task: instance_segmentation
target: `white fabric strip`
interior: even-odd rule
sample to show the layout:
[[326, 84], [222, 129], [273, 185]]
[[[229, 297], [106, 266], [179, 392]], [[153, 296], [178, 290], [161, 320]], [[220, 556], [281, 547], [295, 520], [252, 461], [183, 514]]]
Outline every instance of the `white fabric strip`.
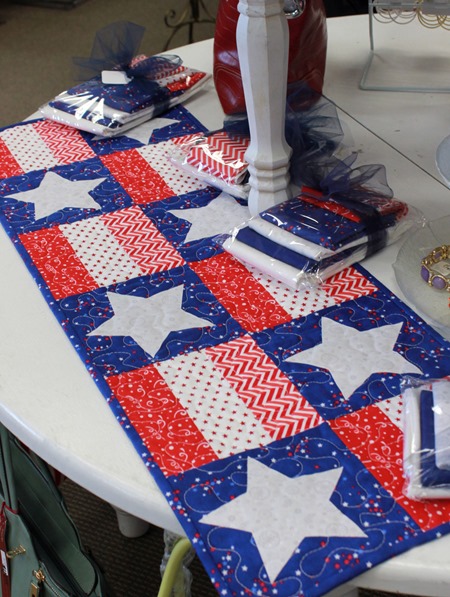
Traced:
[[105, 286], [139, 276], [145, 273], [128, 255], [103, 223], [100, 218], [92, 218], [68, 225], [62, 225], [60, 229], [87, 270], [100, 286]]
[[[173, 393], [187, 410], [189, 415], [217, 455], [224, 457], [269, 443], [271, 438], [229, 383], [215, 368], [213, 363], [203, 352], [192, 352], [171, 360], [158, 362], [155, 366], [163, 377]], [[211, 421], [216, 421], [215, 425], [211, 425]]]
[[59, 162], [50, 149], [45, 143], [32, 124], [6, 129], [0, 133], [1, 138], [10, 150], [16, 160], [25, 172], [56, 166]]

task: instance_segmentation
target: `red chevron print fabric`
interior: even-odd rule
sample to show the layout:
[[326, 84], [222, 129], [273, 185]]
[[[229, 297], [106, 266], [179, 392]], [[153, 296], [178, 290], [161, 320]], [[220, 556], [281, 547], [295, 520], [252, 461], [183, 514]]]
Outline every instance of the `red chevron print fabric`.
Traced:
[[57, 123], [39, 120], [18, 128], [9, 128], [0, 132], [0, 153], [2, 157], [2, 178], [13, 176], [44, 168], [49, 168], [91, 158], [96, 155], [82, 137], [75, 130]]
[[173, 140], [176, 149], [169, 152], [172, 163], [199, 179], [220, 189], [230, 192], [236, 197], [246, 198], [248, 194], [248, 165], [245, 159], [245, 153], [251, 140], [243, 136], [231, 135], [224, 131], [210, 132], [206, 135], [191, 135]]
[[210, 134], [201, 141], [197, 140], [191, 147], [186, 159], [187, 163], [202, 171], [208, 172], [211, 176], [220, 178], [231, 184], [239, 184], [243, 175], [247, 170], [247, 164], [244, 158], [250, 140], [245, 138], [237, 139], [233, 139], [228, 136], [226, 132], [221, 132]]
[[116, 418], [160, 488], [199, 555], [219, 596], [317, 597], [397, 554], [450, 532], [450, 499], [415, 501], [404, 494], [402, 403], [402, 382], [406, 376], [422, 380], [439, 379], [450, 374], [450, 344], [360, 265], [349, 267], [314, 289], [296, 290], [254, 267], [245, 267], [214, 240], [249, 219], [246, 203], [176, 167], [169, 157], [187, 139], [205, 134], [205, 128], [181, 105], [167, 112], [163, 118], [114, 139], [104, 139], [40, 119], [0, 131], [0, 220], [57, 319]]

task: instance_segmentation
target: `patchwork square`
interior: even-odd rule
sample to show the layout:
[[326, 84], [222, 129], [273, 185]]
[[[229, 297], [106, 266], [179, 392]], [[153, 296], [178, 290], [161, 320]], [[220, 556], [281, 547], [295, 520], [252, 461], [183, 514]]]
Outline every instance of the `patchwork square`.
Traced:
[[206, 188], [205, 185], [192, 177], [181, 175], [179, 170], [169, 162], [166, 156], [167, 149], [171, 142], [167, 141], [109, 155], [100, 156], [103, 162], [118, 181], [137, 204], [145, 204], [165, 199], [172, 196]]
[[89, 159], [96, 156], [84, 140], [80, 133], [73, 128], [46, 120], [38, 120], [32, 122], [7, 128], [0, 132], [0, 137], [3, 147], [3, 153], [8, 150], [22, 172], [14, 172], [18, 174], [25, 172], [29, 172]]
[[[172, 247], [137, 206], [121, 210], [58, 227], [27, 234], [20, 237], [22, 242], [47, 284], [54, 297], [58, 299], [104, 286], [115, 284], [137, 277], [171, 269], [183, 265], [184, 261], [177, 251]], [[64, 284], [58, 274], [60, 269], [49, 264], [64, 262]]]
[[[167, 473], [172, 474], [198, 466], [214, 460], [245, 450], [264, 445], [273, 440], [289, 436], [298, 431], [311, 428], [321, 423], [321, 417], [304, 399], [289, 380], [282, 374], [248, 336], [222, 344], [161, 361], [148, 368], [108, 378], [108, 382], [133, 426], [138, 428], [146, 446], [158, 463]], [[166, 425], [166, 410], [160, 407], [167, 402], [171, 405], [173, 423]], [[151, 414], [144, 414], [151, 403]]]

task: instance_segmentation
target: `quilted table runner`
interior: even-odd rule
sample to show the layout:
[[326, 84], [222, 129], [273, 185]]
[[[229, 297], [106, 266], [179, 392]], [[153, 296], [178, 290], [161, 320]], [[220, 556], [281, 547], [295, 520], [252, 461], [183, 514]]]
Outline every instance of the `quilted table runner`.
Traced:
[[213, 241], [214, 235], [228, 231], [249, 217], [245, 205], [176, 169], [166, 158], [174, 139], [206, 130], [181, 106], [115, 139], [101, 139], [51, 121], [35, 119], [0, 131], [0, 219], [73, 345], [189, 536], [219, 595], [228, 596], [317, 597], [392, 556], [450, 531], [450, 500], [415, 501], [404, 496], [401, 380], [406, 375], [428, 380], [450, 374], [450, 345], [360, 266], [348, 268], [315, 290], [295, 291], [254, 269], [247, 269]]

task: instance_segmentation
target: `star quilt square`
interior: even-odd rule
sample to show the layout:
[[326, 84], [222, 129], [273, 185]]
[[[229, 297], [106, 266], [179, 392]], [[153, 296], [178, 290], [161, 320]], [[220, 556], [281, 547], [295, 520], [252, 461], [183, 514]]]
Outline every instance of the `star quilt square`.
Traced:
[[92, 364], [106, 376], [133, 369], [158, 360], [165, 360], [186, 352], [194, 351], [218, 344], [229, 338], [243, 334], [242, 330], [193, 272], [185, 265], [150, 275], [132, 278], [126, 282], [111, 285], [62, 299], [57, 306], [67, 330], [71, 329], [71, 335]]
[[[437, 336], [427, 331], [419, 317], [415, 322], [413, 314], [400, 307], [392, 297], [380, 290], [356, 300], [347, 302], [290, 322], [272, 330], [266, 330], [253, 336], [259, 344], [299, 388], [302, 393], [327, 421], [373, 403], [399, 394], [402, 375], [409, 374], [424, 377], [439, 375], [450, 365], [448, 350], [442, 348]], [[441, 357], [438, 362], [428, 357], [432, 350], [439, 350]]]
[[102, 211], [109, 212], [131, 205], [132, 201], [119, 184], [97, 158], [87, 160], [48, 170], [43, 170], [21, 175], [0, 182], [1, 213], [12, 234], [25, 234], [43, 228], [72, 223], [97, 214]]
[[[255, 448], [170, 478], [169, 503], [180, 518], [193, 527], [194, 544], [220, 595], [282, 595], [288, 597], [322, 594], [333, 587], [333, 578], [337, 576], [344, 582], [377, 564], [385, 550], [396, 554], [422, 530], [416, 522], [329, 427], [325, 422], [288, 438], [271, 443], [261, 449]], [[233, 586], [229, 586], [229, 578], [237, 579]]]
[[225, 234], [232, 228], [248, 218], [249, 214], [247, 206], [241, 203], [226, 193], [208, 187], [200, 191], [180, 196], [172, 197], [168, 199], [145, 207], [145, 212], [188, 262], [201, 260], [215, 255], [224, 251], [219, 243], [213, 241], [216, 235]]

